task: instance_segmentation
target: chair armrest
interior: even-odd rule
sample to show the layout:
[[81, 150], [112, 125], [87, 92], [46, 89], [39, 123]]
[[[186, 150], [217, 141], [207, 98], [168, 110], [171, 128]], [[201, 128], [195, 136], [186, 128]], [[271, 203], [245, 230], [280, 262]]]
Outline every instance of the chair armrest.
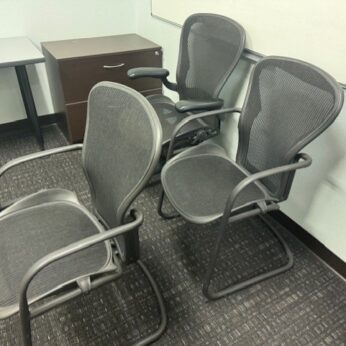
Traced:
[[49, 156], [61, 153], [66, 152], [77, 150], [81, 150], [83, 148], [83, 144], [75, 144], [73, 145], [65, 146], [52, 149], [46, 150], [16, 158], [10, 161], [3, 165], [0, 169], [0, 177], [8, 170], [22, 163], [34, 160], [40, 158]]
[[19, 304], [24, 344], [28, 345], [27, 341], [31, 341], [30, 320], [30, 314], [27, 296], [27, 292], [30, 284], [34, 277], [42, 270], [49, 265], [58, 260], [110, 239], [127, 232], [140, 226], [143, 222], [143, 214], [134, 210], [131, 213], [135, 219], [131, 222], [106, 231], [80, 240], [55, 251], [43, 257], [37, 261], [28, 269], [23, 278], [20, 287], [20, 299]]
[[133, 68], [128, 70], [127, 74], [130, 79], [135, 79], [147, 77], [154, 78], [159, 78], [161, 79], [169, 76], [169, 72], [168, 70], [163, 68], [147, 67], [140, 67], [138, 68]]
[[215, 99], [213, 100], [198, 101], [196, 100], [182, 100], [177, 102], [175, 106], [175, 107], [177, 111], [182, 113], [190, 111], [209, 111], [219, 109], [223, 106], [223, 100], [219, 99]]
[[127, 74], [130, 79], [135, 79], [148, 77], [151, 78], [156, 78], [161, 79], [164, 85], [169, 89], [175, 91], [177, 90], [177, 85], [174, 83], [168, 81], [167, 77], [169, 76], [169, 72], [167, 69], [154, 67], [140, 67], [138, 68], [133, 68], [129, 70], [128, 70]]
[[305, 168], [311, 165], [312, 159], [308, 154], [304, 153], [298, 153], [293, 163], [281, 166], [268, 169], [251, 175], [245, 178], [235, 186], [230, 195], [227, 201], [223, 216], [223, 218], [228, 218], [233, 208], [236, 199], [242, 190], [243, 190], [250, 184], [267, 177], [278, 174]]
[[185, 118], [179, 123], [177, 125], [174, 129], [172, 133], [172, 135], [167, 153], [166, 160], [167, 161], [169, 160], [172, 155], [174, 147], [175, 139], [180, 130], [190, 122], [197, 119], [201, 118], [205, 118], [211, 116], [219, 115], [227, 113], [229, 114], [236, 113], [241, 113], [241, 109], [239, 108], [234, 107], [230, 108], [227, 108], [215, 110], [207, 112], [199, 113], [188, 116]]

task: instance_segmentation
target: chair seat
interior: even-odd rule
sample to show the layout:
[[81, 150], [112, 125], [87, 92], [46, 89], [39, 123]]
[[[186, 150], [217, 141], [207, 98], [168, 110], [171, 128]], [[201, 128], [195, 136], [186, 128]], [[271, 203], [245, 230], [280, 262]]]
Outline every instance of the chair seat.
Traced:
[[[227, 157], [224, 149], [217, 145], [212, 143], [205, 143], [189, 149], [172, 158], [163, 168], [161, 176], [162, 185], [169, 200], [177, 211], [185, 218], [191, 222], [203, 224], [216, 220], [222, 216], [228, 197], [237, 184], [249, 175], [249, 173]], [[235, 203], [235, 211], [247, 207], [264, 200], [273, 200], [269, 195], [264, 186], [259, 183], [252, 183], [240, 193]]]
[[[17, 202], [7, 210], [0, 214], [0, 317], [4, 318], [18, 311], [19, 293], [21, 281], [25, 273], [37, 260], [50, 253], [74, 242], [103, 231], [102, 227], [94, 217], [85, 208], [78, 204], [76, 196], [69, 191], [57, 189], [42, 191]], [[58, 261], [42, 270], [34, 279], [30, 285], [28, 293], [29, 302], [35, 301], [58, 289], [63, 285], [76, 281], [76, 279], [100, 272], [109, 270], [113, 267], [110, 243], [106, 242], [94, 246]]]
[[[171, 139], [172, 133], [177, 124], [183, 120], [183, 119], [192, 114], [191, 112], [181, 113], [176, 110], [174, 102], [169, 98], [163, 95], [154, 95], [146, 97], [152, 105], [156, 112], [161, 123], [163, 135], [162, 140], [163, 145], [167, 144]], [[180, 132], [178, 136], [183, 136], [187, 134], [195, 131], [202, 128], [209, 127], [208, 123], [201, 119], [198, 119], [187, 124]]]

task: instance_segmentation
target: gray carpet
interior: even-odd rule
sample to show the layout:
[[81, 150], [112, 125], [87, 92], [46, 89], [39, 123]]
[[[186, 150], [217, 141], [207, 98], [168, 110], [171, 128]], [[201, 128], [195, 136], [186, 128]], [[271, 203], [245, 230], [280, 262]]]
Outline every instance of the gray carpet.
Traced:
[[[295, 267], [287, 273], [215, 302], [207, 302], [201, 292], [201, 284], [212, 242], [215, 236], [215, 224], [204, 227], [188, 224], [182, 218], [166, 221], [159, 218], [156, 212], [156, 205], [160, 186], [147, 187], [134, 204], [145, 214], [145, 223], [140, 232], [142, 257], [157, 281], [164, 296], [168, 312], [168, 329], [156, 345], [346, 345], [346, 283], [322, 263], [303, 245], [279, 225], [275, 224], [289, 244], [295, 256]], [[129, 345], [154, 329], [159, 323], [157, 307], [148, 283], [136, 265], [130, 265], [120, 280], [91, 292], [33, 320], [33, 336], [35, 345]], [[236, 281], [280, 264], [284, 261], [280, 248], [259, 219], [236, 224], [229, 230], [213, 285], [220, 288], [225, 282]], [[79, 152], [59, 155], [20, 166], [0, 179], [0, 203], [5, 202], [47, 187], [63, 187], [76, 191], [82, 203], [90, 209], [90, 198], [88, 188], [81, 169]], [[0, 135], [0, 163], [2, 164], [15, 157], [39, 150], [35, 140], [28, 131]], [[0, 322], [0, 345], [20, 345], [20, 334], [17, 315]], [[44, 128], [44, 134], [47, 148], [63, 145], [67, 142], [55, 125]]]

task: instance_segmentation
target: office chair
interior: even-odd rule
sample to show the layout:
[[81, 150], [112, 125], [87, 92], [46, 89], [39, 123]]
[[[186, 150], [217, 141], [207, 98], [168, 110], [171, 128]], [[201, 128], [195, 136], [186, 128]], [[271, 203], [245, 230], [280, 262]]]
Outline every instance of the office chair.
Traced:
[[[219, 109], [223, 106], [223, 101], [219, 97], [222, 88], [238, 62], [244, 49], [245, 41], [245, 33], [243, 28], [236, 22], [226, 17], [213, 14], [194, 14], [187, 18], [182, 29], [176, 78], [177, 83], [172, 83], [167, 80], [170, 71], [162, 68], [133, 68], [128, 71], [129, 78], [134, 79], [146, 77], [159, 78], [168, 89], [178, 92], [180, 101], [175, 104], [170, 98], [160, 95], [149, 96], [148, 99], [158, 114], [163, 130], [163, 145], [166, 150], [174, 127], [188, 115], [198, 112]], [[196, 119], [190, 122], [179, 134], [180, 146], [195, 144], [218, 133], [218, 118]]]
[[[318, 68], [302, 61], [281, 57], [266, 57], [254, 67], [243, 109], [232, 108], [207, 112], [189, 116], [174, 129], [168, 153], [168, 161], [162, 169], [161, 178], [163, 188], [158, 209], [163, 217], [171, 217], [162, 211], [162, 202], [165, 193], [175, 210], [188, 221], [198, 224], [205, 224], [219, 219], [220, 224], [216, 236], [215, 243], [211, 249], [210, 258], [203, 285], [203, 293], [209, 299], [217, 299], [288, 270], [293, 264], [293, 256], [282, 236], [262, 217], [281, 244], [287, 256], [287, 263], [281, 267], [240, 282], [232, 284], [220, 290], [211, 290], [210, 285], [223, 238], [228, 225], [233, 222], [279, 209], [279, 203], [288, 198], [295, 171], [310, 166], [312, 161], [309, 155], [299, 152], [303, 148], [326, 129], [335, 120], [341, 109], [343, 102], [343, 92], [337, 82], [330, 76]], [[209, 141], [188, 149], [170, 159], [173, 149], [175, 137], [182, 127], [200, 117], [204, 118], [226, 113], [231, 114], [235, 112], [240, 113], [239, 128], [239, 142], [235, 161], [231, 160], [222, 147]]]
[[162, 133], [159, 121], [154, 110], [147, 100], [137, 92], [125, 86], [109, 82], [102, 82], [94, 86], [89, 95], [87, 121], [84, 143], [67, 146], [32, 154], [11, 161], [0, 168], [0, 175], [4, 174], [7, 170], [22, 163], [55, 154], [82, 149], [82, 164], [91, 190], [94, 215], [81, 205], [73, 192], [62, 189], [43, 190], [19, 200], [5, 209], [0, 214], [0, 318], [6, 318], [20, 311], [20, 315], [24, 344], [32, 345], [30, 319], [69, 300], [121, 276], [123, 264], [137, 262], [147, 277], [157, 298], [161, 315], [161, 322], [159, 328], [147, 337], [139, 341], [136, 345], [145, 345], [157, 339], [164, 331], [167, 320], [162, 298], [157, 286], [146, 267], [139, 259], [138, 230], [144, 219], [141, 211], [129, 210], [131, 203], [144, 187], [151, 175], [160, 156]]

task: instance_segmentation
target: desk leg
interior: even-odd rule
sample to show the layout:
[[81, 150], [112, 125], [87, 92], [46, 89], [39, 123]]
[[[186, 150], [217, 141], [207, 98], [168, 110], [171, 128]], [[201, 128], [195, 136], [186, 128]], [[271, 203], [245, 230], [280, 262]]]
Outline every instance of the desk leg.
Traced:
[[42, 150], [44, 149], [44, 143], [42, 133], [40, 127], [37, 113], [32, 93], [25, 65], [20, 66], [15, 66], [16, 73], [22, 97], [26, 112], [27, 116], [31, 123], [37, 140]]

